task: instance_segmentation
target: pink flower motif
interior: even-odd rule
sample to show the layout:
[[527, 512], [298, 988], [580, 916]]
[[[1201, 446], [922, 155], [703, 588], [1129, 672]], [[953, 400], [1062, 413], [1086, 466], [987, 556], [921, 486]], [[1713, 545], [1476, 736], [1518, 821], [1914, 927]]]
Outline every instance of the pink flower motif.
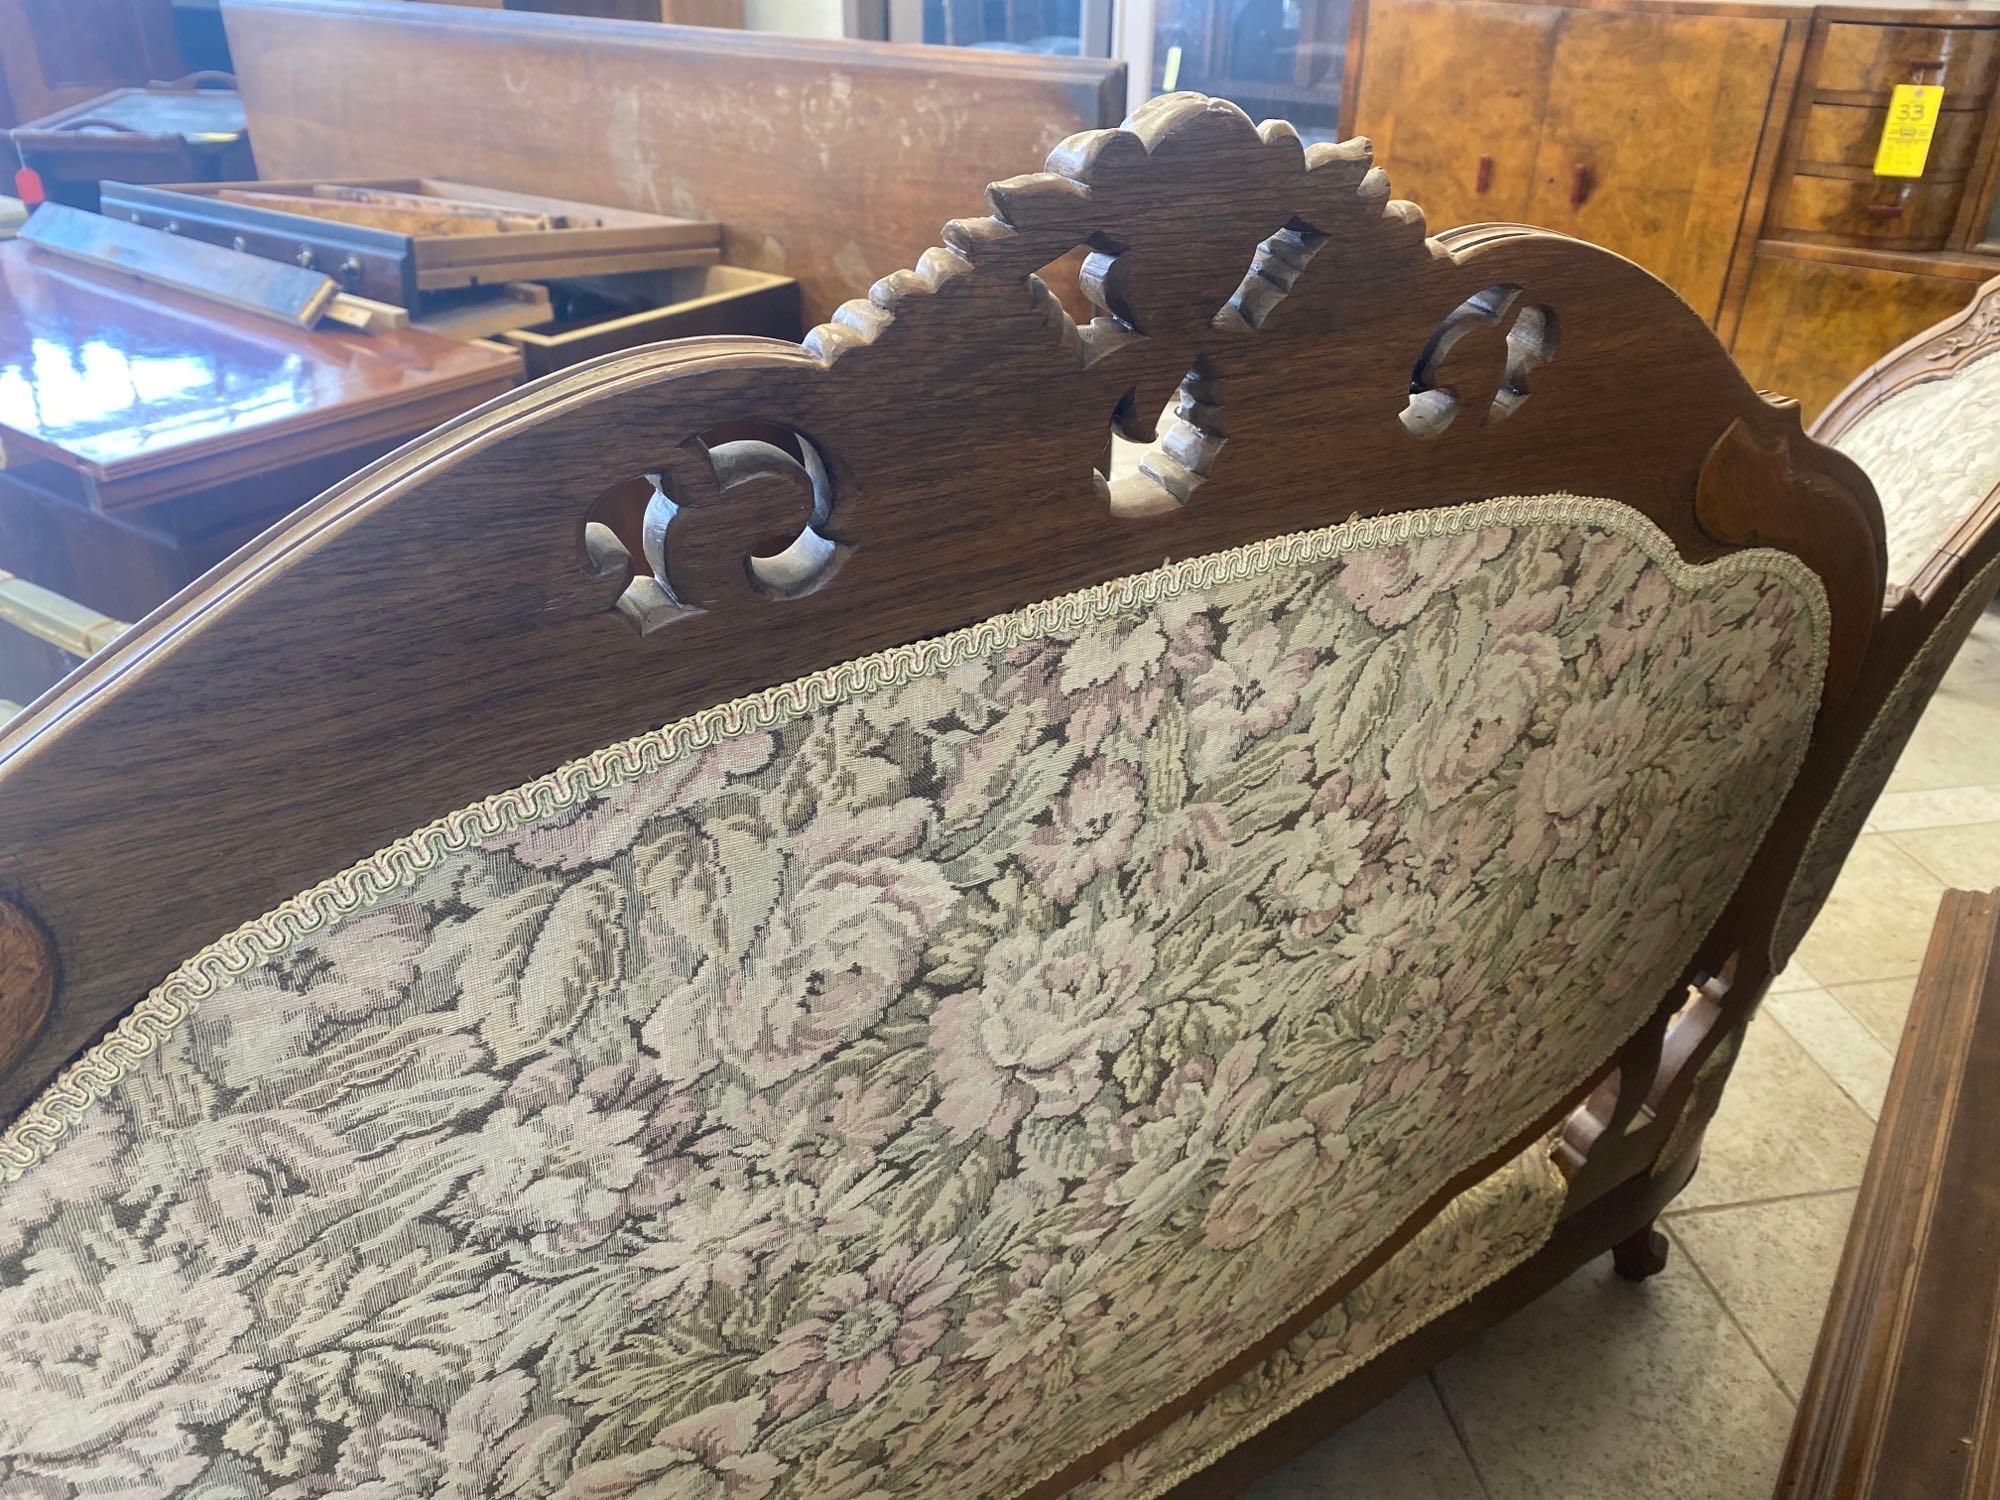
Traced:
[[1227, 654], [1217, 658], [1188, 687], [1188, 727], [1198, 763], [1212, 769], [1227, 762], [1246, 740], [1266, 736], [1290, 721], [1316, 665], [1314, 653], [1309, 649], [1284, 650], [1284, 637], [1275, 624], [1266, 623], [1230, 641]]
[[1002, 1399], [1020, 1389], [1051, 1396], [1074, 1388], [1115, 1344], [1117, 1329], [1088, 1265], [1078, 1257], [1036, 1251], [1009, 1277], [1006, 1289], [998, 1298], [973, 1312], [965, 1323], [966, 1343], [960, 1358], [980, 1363], [994, 1395]]
[[561, 822], [538, 820], [494, 838], [484, 847], [509, 850], [525, 864], [538, 869], [572, 870], [604, 861], [631, 847], [648, 821], [715, 797], [732, 777], [747, 776], [768, 764], [776, 743], [770, 734], [751, 734], [733, 738], [606, 791]]
[[762, 1411], [760, 1401], [749, 1399], [714, 1406], [660, 1430], [646, 1448], [593, 1463], [574, 1473], [555, 1500], [765, 1500], [786, 1472], [785, 1465], [770, 1454], [755, 1451]]
[[1482, 564], [1500, 556], [1514, 536], [1510, 528], [1495, 526], [1473, 533], [1430, 538], [1403, 546], [1368, 549], [1346, 557], [1340, 571], [1340, 587], [1351, 603], [1376, 625], [1388, 629], [1404, 625], [1416, 617], [1434, 596], [1450, 590], [1477, 571]]
[[659, 1221], [665, 1237], [634, 1254], [629, 1264], [638, 1270], [656, 1272], [633, 1295], [637, 1306], [663, 1305], [668, 1316], [684, 1317], [692, 1313], [713, 1286], [739, 1292], [749, 1285], [761, 1262], [777, 1242], [780, 1231], [775, 1219], [778, 1193], [728, 1185], [704, 1194], [692, 1195]]
[[1444, 701], [1420, 716], [1390, 751], [1395, 783], [1416, 786], [1430, 807], [1440, 807], [1464, 794], [1493, 772], [1527, 732], [1540, 696], [1563, 672], [1557, 645], [1545, 635], [1515, 635], [1489, 640], [1454, 681], [1447, 683]]
[[1030, 1114], [1054, 1118], [1075, 1114], [1096, 1097], [1102, 1086], [1101, 1056], [1123, 1046], [1144, 1018], [1144, 985], [1154, 968], [1153, 944], [1127, 916], [1098, 926], [1081, 917], [1053, 934], [1012, 933], [996, 942], [988, 953], [983, 987], [948, 996], [935, 1008], [931, 1038], [943, 1093], [935, 1113], [960, 1141], [980, 1132], [1003, 1137]]
[[666, 1087], [649, 1059], [600, 1067], [578, 1083], [576, 1064], [564, 1053], [539, 1058], [515, 1079], [476, 1136], [481, 1165], [466, 1184], [466, 1203], [475, 1222], [494, 1234], [528, 1234], [542, 1254], [570, 1255], [603, 1243], [630, 1215], [655, 1213], [675, 1200], [689, 1168], [673, 1153], [697, 1119], [699, 1110], [689, 1094]]
[[1356, 788], [1348, 772], [1332, 775], [1317, 790], [1285, 846], [1291, 851], [1274, 870], [1268, 882], [1265, 900], [1296, 937], [1314, 939], [1334, 924], [1343, 911], [1359, 905], [1378, 888], [1377, 870], [1396, 834], [1397, 820], [1377, 781]]
[[1598, 816], [1644, 764], [1652, 730], [1644, 700], [1623, 695], [1580, 701], [1565, 710], [1552, 742], [1531, 752], [1524, 763], [1516, 805], [1516, 824], [1506, 852], [1518, 872], [1527, 872], [1547, 859], [1573, 857], [1588, 844]]
[[680, 1003], [662, 1004], [641, 1032], [668, 1078], [691, 1081], [723, 1060], [739, 1066], [758, 1087], [768, 1087], [802, 1072], [872, 1023], [912, 979], [925, 943], [956, 899], [951, 888], [933, 865], [882, 858], [848, 863], [844, 849], [810, 848], [803, 834], [793, 852], [804, 862], [812, 852], [827, 856], [758, 928], [747, 930], [745, 955], [703, 954]]
[[792, 1084], [777, 1098], [747, 1091], [729, 1090], [725, 1104], [713, 1111], [716, 1118], [728, 1120], [727, 1128], [695, 1148], [712, 1154], [726, 1152], [781, 1180], [796, 1178], [820, 1186], [842, 1169], [864, 1174], [874, 1166], [879, 1150], [908, 1126], [912, 1117], [909, 1091], [885, 1079], [866, 1083], [853, 1076], [839, 1077], [829, 1087], [823, 1079], [809, 1076]]
[[833, 1410], [846, 1410], [879, 1394], [896, 1370], [914, 1364], [936, 1344], [950, 1325], [949, 1303], [963, 1285], [967, 1274], [952, 1258], [959, 1242], [951, 1240], [920, 1250], [908, 1241], [894, 1245], [863, 1272], [845, 1272], [828, 1279], [806, 1305], [806, 1317], [790, 1326], [755, 1367], [758, 1373], [781, 1376], [772, 1389], [773, 1412], [779, 1420], [793, 1420], [824, 1400]]
[[1141, 806], [1143, 787], [1136, 769], [1124, 762], [1098, 760], [1085, 768], [1052, 807], [1050, 822], [1034, 831], [1022, 848], [1021, 859], [1046, 894], [1061, 906], [1073, 902], [1081, 889], [1099, 873], [1118, 867], [1128, 857], [1142, 821]]
[[1224, 1171], [1204, 1222], [1203, 1243], [1211, 1249], [1238, 1250], [1248, 1245], [1333, 1178], [1350, 1156], [1350, 1144], [1343, 1130], [1360, 1097], [1359, 1085], [1345, 1084], [1309, 1100], [1298, 1117], [1270, 1125], [1259, 1131]]

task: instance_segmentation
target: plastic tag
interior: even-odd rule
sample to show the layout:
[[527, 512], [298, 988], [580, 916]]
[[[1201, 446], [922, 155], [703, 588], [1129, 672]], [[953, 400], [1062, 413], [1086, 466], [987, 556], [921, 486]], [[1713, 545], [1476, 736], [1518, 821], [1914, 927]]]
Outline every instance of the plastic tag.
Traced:
[[1939, 85], [1898, 84], [1894, 88], [1873, 168], [1876, 176], [1908, 178], [1922, 177], [1939, 112], [1943, 91]]

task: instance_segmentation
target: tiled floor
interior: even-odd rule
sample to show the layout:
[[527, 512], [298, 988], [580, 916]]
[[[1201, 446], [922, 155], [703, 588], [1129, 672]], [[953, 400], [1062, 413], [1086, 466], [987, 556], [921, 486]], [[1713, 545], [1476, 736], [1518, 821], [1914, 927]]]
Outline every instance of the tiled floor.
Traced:
[[1943, 890], [2000, 885], [2000, 618], [1989, 612], [1966, 645], [1901, 762], [1821, 917], [1753, 1023], [1695, 1179], [1663, 1221], [1672, 1243], [1667, 1271], [1638, 1287], [1615, 1278], [1606, 1255], [1251, 1493], [1258, 1500], [1586, 1500], [1645, 1495], [1656, 1500], [1760, 1500], [1770, 1494], [1809, 1362], [1917, 973]]

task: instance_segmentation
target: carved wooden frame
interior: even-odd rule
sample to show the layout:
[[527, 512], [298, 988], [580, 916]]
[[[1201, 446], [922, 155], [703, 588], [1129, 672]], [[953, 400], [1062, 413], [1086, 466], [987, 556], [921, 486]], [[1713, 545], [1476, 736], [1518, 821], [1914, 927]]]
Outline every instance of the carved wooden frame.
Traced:
[[[432, 818], [614, 741], [769, 684], [1168, 561], [1369, 514], [1560, 490], [1613, 497], [1645, 513], [1694, 561], [1761, 544], [1794, 551], [1828, 584], [1833, 644], [1821, 726], [1839, 722], [1870, 661], [1886, 562], [1881, 511], [1861, 470], [1800, 431], [1796, 407], [1754, 393], [1697, 314], [1638, 266], [1562, 235], [1487, 224], [1428, 239], [1419, 209], [1393, 200], [1364, 140], [1306, 148], [1282, 122], [1255, 126], [1231, 104], [1175, 94], [1057, 147], [1045, 171], [993, 185], [986, 217], [951, 222], [937, 247], [795, 345], [747, 338], [701, 338], [608, 356], [547, 378], [445, 425], [335, 487], [170, 601], [0, 732], [0, 895], [35, 919], [0, 927], [40, 952], [18, 967], [55, 995], [38, 1033], [0, 1061], [0, 1117], [11, 1114], [188, 952]], [[1571, 1221], [1545, 1255], [1595, 1254], [1645, 1220], [1681, 1178], [1646, 1176], [1717, 1028], [1687, 1031], [1679, 985], [1610, 1067], [1571, 1134]], [[1034, 272], [1080, 247], [1095, 319], [1078, 326]], [[1354, 1411], [1394, 1389], [1402, 1357], [1336, 1387], [1312, 1409]], [[1452, 1195], [1521, 1147], [1516, 1141], [1448, 1187], [1324, 1300], [1371, 1272]], [[640, 526], [594, 503], [644, 473], [656, 491]], [[1739, 900], [1710, 935], [1719, 975], [1754, 927]], [[1148, 446], [1134, 473], [1106, 476], [1112, 428]], [[36, 997], [7, 991], [0, 1016], [21, 1018]], [[1541, 1255], [1503, 1285], [1535, 1286]]]

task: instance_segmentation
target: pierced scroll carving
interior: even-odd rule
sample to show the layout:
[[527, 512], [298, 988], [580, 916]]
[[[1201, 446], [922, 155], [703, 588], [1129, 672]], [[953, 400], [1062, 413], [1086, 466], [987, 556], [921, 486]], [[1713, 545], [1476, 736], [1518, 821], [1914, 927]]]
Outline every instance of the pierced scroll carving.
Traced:
[[1474, 295], [1448, 314], [1424, 348], [1412, 373], [1409, 400], [1401, 419], [1414, 436], [1429, 438], [1441, 434], [1464, 411], [1474, 412], [1482, 426], [1497, 423], [1515, 412], [1528, 398], [1530, 373], [1556, 356], [1557, 324], [1553, 310], [1539, 305], [1519, 306], [1521, 288], [1498, 284]]

